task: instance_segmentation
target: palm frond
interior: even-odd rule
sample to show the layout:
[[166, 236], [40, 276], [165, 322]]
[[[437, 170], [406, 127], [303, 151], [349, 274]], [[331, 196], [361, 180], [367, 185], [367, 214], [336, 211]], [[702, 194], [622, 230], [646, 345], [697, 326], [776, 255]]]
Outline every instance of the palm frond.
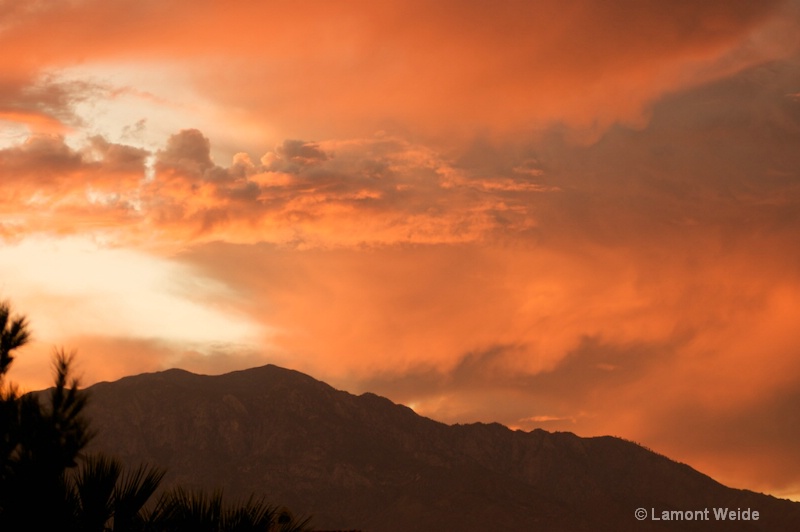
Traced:
[[222, 513], [222, 491], [217, 491], [210, 495], [200, 491], [191, 492], [179, 487], [163, 495], [159, 503], [154, 517], [164, 530], [179, 532], [185, 531], [208, 532], [219, 532]]
[[141, 464], [137, 469], [124, 472], [118, 482], [114, 492], [114, 532], [128, 532], [140, 527], [145, 520], [142, 512], [145, 505], [158, 488], [165, 474], [165, 470]]
[[88, 532], [103, 532], [113, 513], [114, 490], [122, 469], [121, 463], [117, 460], [103, 455], [93, 455], [85, 458], [85, 459], [75, 478], [75, 485], [80, 505], [80, 519], [83, 529]]

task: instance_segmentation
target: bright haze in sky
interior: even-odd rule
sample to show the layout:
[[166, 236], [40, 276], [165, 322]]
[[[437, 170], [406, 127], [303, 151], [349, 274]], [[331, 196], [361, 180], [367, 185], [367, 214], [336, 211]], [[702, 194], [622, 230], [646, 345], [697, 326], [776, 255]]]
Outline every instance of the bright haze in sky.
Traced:
[[122, 0], [0, 1], [0, 297], [29, 318], [34, 340], [19, 351], [10, 378], [28, 390], [48, 385], [52, 348], [75, 349], [84, 384], [177, 366], [210, 374], [272, 363], [299, 370], [351, 392], [374, 391], [444, 422], [498, 421], [513, 428], [570, 431], [582, 436], [610, 434], [637, 441], [731, 485], [784, 496], [800, 495], [800, 6], [797, 1], [469, 1], [295, 2]]

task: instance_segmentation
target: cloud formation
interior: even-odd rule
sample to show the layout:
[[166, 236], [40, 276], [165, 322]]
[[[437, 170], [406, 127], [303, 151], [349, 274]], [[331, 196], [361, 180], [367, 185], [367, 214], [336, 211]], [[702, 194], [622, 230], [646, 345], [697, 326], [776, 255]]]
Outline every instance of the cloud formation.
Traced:
[[[261, 164], [254, 164], [247, 154], [239, 154], [228, 168], [215, 165], [210, 156], [210, 141], [198, 130], [184, 130], [170, 137], [165, 148], [155, 153], [152, 176], [147, 169], [148, 152], [95, 137], [81, 150], [72, 150], [60, 136], [32, 136], [22, 145], [0, 151], [0, 172], [9, 176], [4, 234], [9, 237], [39, 232], [66, 234], [94, 229], [125, 241], [128, 237], [151, 239], [153, 233], [162, 233], [161, 242], [183, 245], [220, 239], [245, 243], [267, 242], [317, 246], [474, 241], [498, 230], [523, 230], [534, 224], [527, 203], [533, 195], [558, 192], [557, 188], [537, 185], [535, 175], [517, 173], [500, 179], [470, 177], [434, 152], [398, 139], [387, 138], [319, 143], [287, 140], [261, 158]], [[26, 207], [36, 204], [35, 215]]]
[[[651, 104], [665, 94], [714, 80], [766, 60], [787, 57], [799, 44], [791, 28], [799, 13], [795, 2], [710, 1], [706, 2], [610, 2], [505, 1], [490, 7], [481, 2], [351, 2], [346, 8], [322, 1], [263, 6], [249, 2], [188, 2], [121, 1], [111, 6], [98, 0], [39, 4], [37, 8], [12, 10], [0, 35], [0, 45], [6, 50], [0, 68], [15, 80], [10, 93], [0, 85], [0, 95], [15, 101], [0, 108], [9, 118], [33, 125], [38, 120], [58, 120], [64, 105], [56, 105], [50, 113], [40, 98], [32, 109], [18, 97], [48, 75], [79, 66], [118, 64], [171, 64], [172, 71], [191, 80], [182, 92], [202, 90], [211, 106], [224, 110], [228, 123], [249, 131], [289, 131], [297, 138], [362, 137], [380, 129], [412, 127], [419, 134], [452, 136], [487, 128], [504, 132], [567, 123], [579, 138], [595, 138], [613, 123], [645, 124]], [[104, 85], [113, 86], [113, 73], [108, 72]], [[41, 39], [41, 28], [47, 28], [48, 39]], [[117, 90], [137, 89], [123, 84]], [[98, 83], [84, 85], [88, 92]]]
[[180, 247], [218, 240], [240, 243], [268, 242], [298, 246], [343, 246], [409, 243], [465, 243], [497, 238], [541, 239], [549, 246], [574, 245], [576, 239], [602, 244], [632, 245], [648, 238], [643, 229], [673, 240], [689, 227], [705, 234], [712, 226], [738, 240], [755, 229], [791, 231], [797, 224], [797, 184], [792, 177], [800, 161], [793, 147], [798, 140], [798, 103], [791, 90], [798, 75], [797, 67], [787, 64], [752, 69], [741, 76], [669, 98], [654, 106], [650, 126], [640, 130], [618, 127], [607, 132], [599, 142], [587, 146], [572, 143], [555, 129], [543, 140], [504, 142], [481, 136], [458, 150], [440, 151], [396, 137], [382, 135], [361, 139], [315, 141], [285, 140], [254, 162], [249, 154], [239, 152], [227, 167], [213, 162], [211, 141], [197, 129], [175, 133], [155, 152], [91, 136], [80, 148], [71, 148], [62, 136], [34, 135], [22, 144], [0, 150], [0, 168], [6, 180], [3, 233], [7, 238], [29, 234], [98, 231], [120, 241], [152, 241]]
[[[88, 382], [177, 365], [211, 373], [272, 361], [309, 372], [345, 389], [383, 393], [436, 418], [450, 421], [497, 420], [526, 430], [538, 426], [588, 435], [609, 433], [634, 439], [736, 486], [800, 494], [793, 406], [800, 377], [796, 328], [800, 297], [800, 177], [800, 5], [797, 1], [555, 2], [291, 2], [82, 1], [5, 3], [0, 8], [0, 231], [6, 260], [2, 290], [42, 325], [32, 364], [18, 367], [25, 379], [44, 372], [48, 341], [80, 348]], [[170, 329], [211, 334], [195, 343], [135, 320], [146, 300], [110, 296], [96, 285], [103, 268], [133, 284], [139, 259], [101, 268], [103, 253], [120, 250], [159, 259], [146, 271], [174, 273], [147, 296], [170, 309]], [[95, 257], [68, 281], [24, 265], [26, 261], [65, 264], [68, 258], [56, 244], [77, 241], [87, 244]], [[83, 309], [71, 331], [57, 333], [45, 310]], [[110, 316], [129, 316], [119, 327], [88, 327]], [[25, 250], [32, 242], [52, 250], [47, 260]], [[63, 295], [61, 285], [80, 285], [85, 291]], [[175, 297], [168, 306], [157, 298], [165, 289]], [[233, 334], [237, 322], [258, 331]]]

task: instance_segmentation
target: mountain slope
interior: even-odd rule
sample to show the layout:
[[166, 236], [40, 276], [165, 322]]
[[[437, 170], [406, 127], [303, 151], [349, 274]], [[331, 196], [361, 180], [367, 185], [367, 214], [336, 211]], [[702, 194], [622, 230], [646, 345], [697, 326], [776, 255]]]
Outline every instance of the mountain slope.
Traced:
[[[167, 483], [211, 488], [223, 486], [227, 496], [243, 497], [256, 492], [299, 513], [310, 513], [317, 528], [355, 528], [372, 531], [509, 530], [800, 530], [800, 504], [745, 491], [729, 489], [685, 465], [674, 462], [630, 442], [611, 437], [581, 438], [569, 433], [512, 431], [498, 424], [445, 425], [420, 416], [408, 408], [373, 394], [356, 396], [335, 389], [304, 374], [271, 365], [219, 376], [202, 376], [175, 369], [92, 386], [89, 414], [98, 433], [90, 449], [113, 453], [129, 463], [146, 462], [168, 468]], [[656, 510], [710, 510], [710, 522], [636, 521], [634, 509]], [[759, 521], [714, 522], [713, 507], [750, 508], [760, 512]]]

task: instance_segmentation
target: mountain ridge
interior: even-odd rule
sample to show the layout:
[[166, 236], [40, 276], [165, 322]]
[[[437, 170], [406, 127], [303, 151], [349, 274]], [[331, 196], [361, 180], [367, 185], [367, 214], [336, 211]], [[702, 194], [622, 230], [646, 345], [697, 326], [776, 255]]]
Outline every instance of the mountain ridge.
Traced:
[[[688, 466], [673, 461], [629, 441], [607, 436], [583, 438], [567, 432], [515, 431], [496, 423], [449, 425], [418, 415], [411, 409], [369, 392], [356, 396], [297, 371], [270, 365], [213, 376], [174, 370], [138, 375], [91, 386], [88, 412], [98, 433], [89, 450], [111, 453], [130, 463], [144, 462], [168, 468], [167, 483], [206, 488], [222, 487], [232, 497], [244, 497], [255, 491], [300, 513], [312, 513], [316, 527], [381, 531], [410, 530], [678, 530], [794, 530], [800, 523], [800, 504], [744, 490], [728, 488]], [[760, 512], [759, 522], [683, 522], [676, 529], [673, 522], [634, 519], [636, 507], [651, 510], [700, 510], [714, 507], [751, 508]]]

